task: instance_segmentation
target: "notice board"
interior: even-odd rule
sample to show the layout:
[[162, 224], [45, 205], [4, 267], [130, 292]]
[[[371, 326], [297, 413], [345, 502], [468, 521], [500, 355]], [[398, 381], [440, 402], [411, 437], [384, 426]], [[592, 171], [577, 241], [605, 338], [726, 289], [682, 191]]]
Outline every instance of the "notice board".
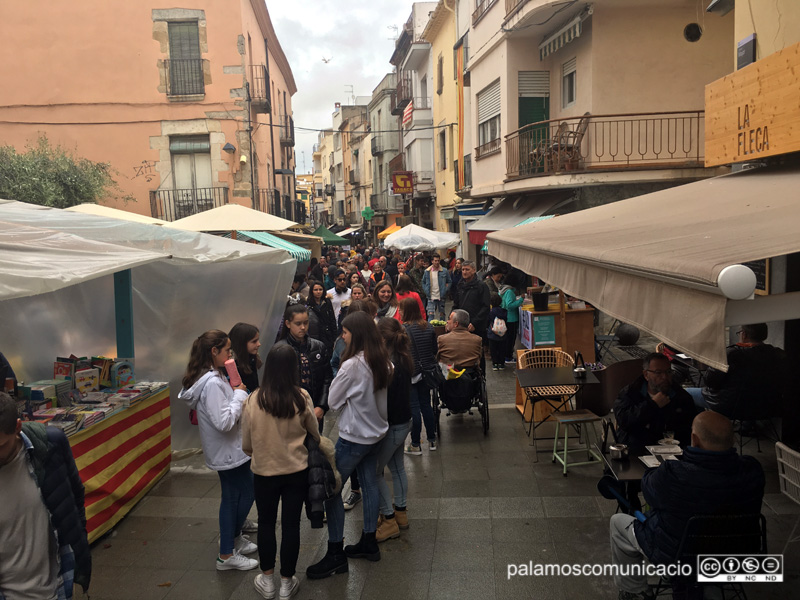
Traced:
[[556, 337], [555, 316], [550, 315], [542, 316], [533, 316], [533, 336], [534, 346], [552, 346], [556, 345]]

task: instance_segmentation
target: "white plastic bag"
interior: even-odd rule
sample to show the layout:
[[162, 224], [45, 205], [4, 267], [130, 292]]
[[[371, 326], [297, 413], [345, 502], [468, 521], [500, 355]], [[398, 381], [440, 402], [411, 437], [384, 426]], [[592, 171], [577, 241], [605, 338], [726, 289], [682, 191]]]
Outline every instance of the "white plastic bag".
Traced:
[[500, 337], [504, 336], [507, 331], [507, 327], [506, 322], [498, 317], [496, 317], [492, 325], [491, 329], [494, 334]]

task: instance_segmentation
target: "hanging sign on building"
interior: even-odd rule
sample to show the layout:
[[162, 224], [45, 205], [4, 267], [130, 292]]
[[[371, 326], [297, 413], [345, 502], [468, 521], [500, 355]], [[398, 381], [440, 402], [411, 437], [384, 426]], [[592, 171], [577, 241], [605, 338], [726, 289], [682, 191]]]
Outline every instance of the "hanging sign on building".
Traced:
[[797, 99], [800, 95], [800, 42], [743, 68], [706, 86], [705, 91], [705, 166], [709, 167], [755, 160], [766, 157], [800, 151], [800, 114], [797, 110]]
[[403, 194], [409, 194], [413, 193], [413, 183], [412, 172], [406, 171], [400, 171], [392, 173], [392, 190], [394, 195]]

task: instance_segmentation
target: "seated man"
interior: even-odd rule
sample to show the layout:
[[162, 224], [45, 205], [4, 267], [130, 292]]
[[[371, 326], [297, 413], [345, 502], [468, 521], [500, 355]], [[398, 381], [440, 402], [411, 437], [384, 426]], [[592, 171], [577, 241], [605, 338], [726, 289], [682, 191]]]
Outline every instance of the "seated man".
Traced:
[[706, 374], [706, 388], [692, 388], [688, 390], [699, 407], [708, 408], [732, 418], [757, 419], [759, 414], [771, 416], [770, 408], [778, 404], [782, 395], [782, 387], [786, 379], [784, 368], [785, 354], [782, 350], [764, 342], [768, 336], [768, 326], [764, 323], [742, 326], [738, 332], [740, 342], [727, 348], [727, 355], [729, 368], [727, 372], [709, 368]]
[[672, 383], [669, 359], [662, 354], [651, 353], [643, 360], [643, 374], [631, 384], [621, 390], [613, 408], [617, 423], [617, 440], [628, 445], [632, 453], [642, 453], [646, 445], [656, 445], [666, 432], [673, 432], [675, 439], [679, 440], [684, 447], [689, 444], [692, 421], [697, 412], [691, 397], [684, 389]]
[[[682, 460], [665, 462], [655, 469], [647, 471], [642, 480], [643, 494], [650, 507], [644, 523], [627, 514], [613, 514], [610, 524], [611, 553], [614, 564], [625, 565], [640, 565], [644, 558], [657, 565], [673, 563], [687, 522], [692, 516], [722, 514], [737, 515], [760, 514], [766, 478], [759, 462], [751, 456], [739, 456], [733, 447], [734, 439], [732, 423], [721, 414], [705, 411], [694, 418], [691, 434], [691, 446], [685, 448]], [[620, 590], [618, 598], [628, 600], [647, 597], [647, 581], [644, 575], [614, 576], [615, 583]]]
[[475, 367], [479, 365], [482, 354], [482, 341], [479, 336], [471, 333], [468, 329], [470, 322], [469, 314], [464, 310], [457, 309], [451, 312], [446, 327], [449, 332], [438, 337], [438, 360], [459, 369], [469, 367]]

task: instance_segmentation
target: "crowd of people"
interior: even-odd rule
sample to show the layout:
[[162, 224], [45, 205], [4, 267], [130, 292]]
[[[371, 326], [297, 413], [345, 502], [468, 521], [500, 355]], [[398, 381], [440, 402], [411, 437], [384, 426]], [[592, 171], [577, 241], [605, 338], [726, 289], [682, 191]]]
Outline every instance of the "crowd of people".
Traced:
[[[484, 368], [484, 349], [492, 333], [493, 367], [499, 369], [512, 354], [515, 331], [511, 317], [524, 292], [525, 276], [507, 268], [509, 283], [502, 285], [505, 274], [497, 264], [488, 268], [483, 283], [473, 262], [457, 259], [452, 252], [444, 261], [438, 253], [397, 256], [390, 250], [357, 247], [350, 253], [331, 251], [294, 277], [278, 335], [263, 364], [259, 357], [260, 333], [255, 326], [238, 322], [229, 333], [210, 329], [194, 340], [180, 395], [195, 412], [207, 466], [218, 473], [221, 487], [218, 571], [261, 569], [253, 584], [264, 598], [289, 598], [298, 591], [296, 568], [300, 542], [299, 526], [304, 502], [313, 525], [323, 526], [313, 513], [311, 497], [323, 500], [328, 532], [328, 552], [305, 572], [308, 578], [317, 579], [348, 571], [348, 559], [380, 560], [379, 542], [398, 537], [409, 525], [405, 455], [421, 456], [423, 423], [429, 452], [437, 450], [431, 390], [439, 364], [455, 368]], [[344, 513], [361, 502], [364, 526], [358, 542], [344, 546]], [[327, 462], [322, 458], [324, 416], [329, 410], [338, 410], [338, 438]], [[281, 507], [280, 580], [274, 578], [278, 549], [275, 532], [279, 502]], [[224, 365], [233, 357], [243, 382], [229, 381]], [[489, 322], [491, 306], [504, 306], [503, 313], [491, 313], [502, 326]], [[436, 336], [434, 323], [446, 320], [446, 334]], [[246, 519], [254, 502], [258, 510], [258, 523]], [[324, 465], [328, 465], [338, 484], [330, 487]], [[344, 498], [341, 487], [349, 479], [350, 489]], [[389, 468], [391, 489], [382, 473]], [[445, 302], [452, 302], [453, 310], [447, 313]], [[257, 533], [255, 541], [246, 534]]]

